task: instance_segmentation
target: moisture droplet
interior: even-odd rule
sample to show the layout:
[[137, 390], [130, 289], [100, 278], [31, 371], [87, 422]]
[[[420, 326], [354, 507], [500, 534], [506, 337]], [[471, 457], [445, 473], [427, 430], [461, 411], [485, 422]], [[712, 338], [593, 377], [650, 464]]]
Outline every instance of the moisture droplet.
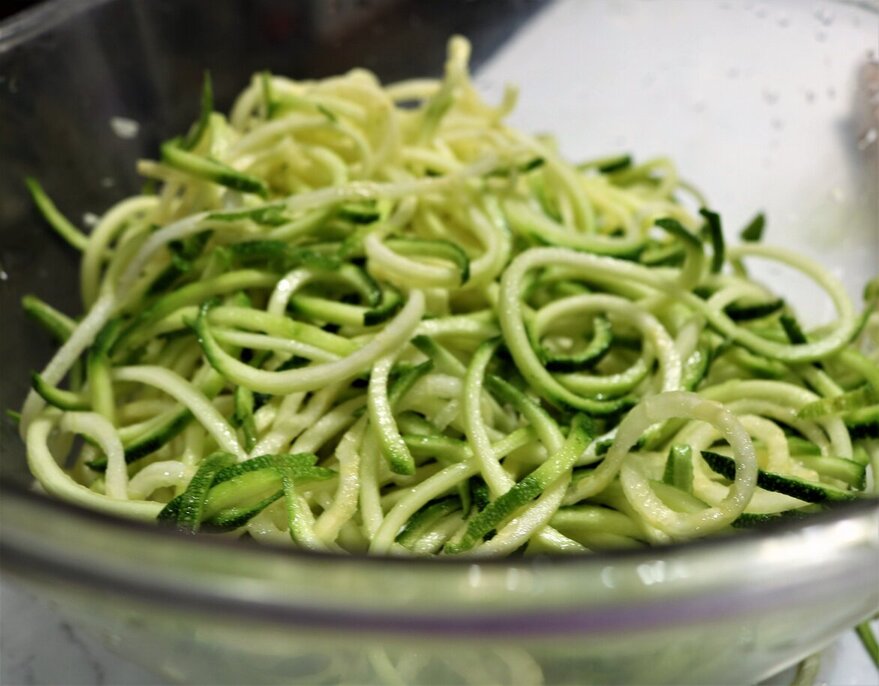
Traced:
[[100, 181], [100, 185], [105, 188], [112, 188], [115, 184], [115, 179], [112, 177], [103, 177]]
[[764, 89], [763, 94], [763, 99], [767, 104], [772, 105], [778, 102], [779, 97], [779, 93], [776, 91], [768, 89]]
[[770, 123], [772, 128], [776, 130], [782, 130], [784, 127], [784, 123], [782, 119], [778, 118], [773, 118]]
[[788, 27], [790, 24], [790, 18], [785, 14], [783, 14], [778, 17], [777, 21], [777, 25], [782, 28]]
[[822, 26], [829, 26], [833, 23], [835, 16], [832, 10], [825, 7], [822, 7], [814, 12], [814, 16]]
[[879, 92], [879, 63], [871, 60], [862, 68], [862, 81], [867, 90], [873, 92]]
[[838, 203], [841, 203], [845, 201], [845, 193], [842, 188], [838, 187], [834, 187], [831, 192], [831, 198]]
[[732, 67], [728, 69], [726, 74], [728, 79], [737, 79], [740, 74], [740, 70], [736, 67]]
[[816, 95], [814, 91], [810, 89], [807, 89], [804, 94], [807, 103], [812, 103], [816, 100]]
[[9, 275], [3, 267], [1, 263], [0, 266], [0, 281], [8, 281], [9, 279]]
[[768, 13], [767, 7], [760, 5], [759, 4], [756, 8], [754, 13], [756, 17], [761, 19], [766, 17]]
[[816, 33], [815, 36], [816, 41], [821, 42], [826, 42], [827, 38], [827, 32], [822, 30]]
[[858, 141], [858, 149], [862, 151], [867, 149], [879, 139], [879, 133], [876, 129], [871, 127], [864, 135], [862, 135]]
[[110, 118], [110, 126], [117, 137], [124, 139], [131, 139], [137, 136], [139, 129], [139, 123], [136, 121], [129, 118], [121, 117], [117, 117]]
[[93, 227], [100, 221], [100, 217], [96, 214], [89, 212], [85, 212], [82, 217], [83, 224], [89, 227]]
[[836, 94], [836, 90], [832, 87], [828, 87], [827, 92], [827, 97], [832, 100], [835, 99]]

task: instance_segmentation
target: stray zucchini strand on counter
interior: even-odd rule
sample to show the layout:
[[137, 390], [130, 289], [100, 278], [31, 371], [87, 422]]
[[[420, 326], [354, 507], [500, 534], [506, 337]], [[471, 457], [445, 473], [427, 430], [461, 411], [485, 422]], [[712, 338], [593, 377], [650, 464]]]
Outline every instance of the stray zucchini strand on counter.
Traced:
[[[549, 136], [531, 136], [504, 122], [517, 101], [510, 87], [498, 105], [483, 101], [468, 77], [469, 43], [454, 37], [441, 80], [419, 79], [384, 86], [365, 69], [313, 82], [257, 73], [227, 116], [214, 111], [210, 81], [206, 78], [200, 117], [187, 134], [162, 144], [160, 159], [138, 164], [157, 191], [125, 199], [107, 211], [89, 234], [67, 221], [35, 178], [26, 182], [41, 213], [81, 257], [82, 316], [74, 319], [31, 295], [23, 307], [61, 346], [34, 381], [18, 421], [32, 471], [44, 491], [87, 508], [166, 524], [185, 532], [224, 532], [316, 550], [425, 555], [496, 555], [584, 551], [658, 544], [794, 518], [876, 493], [879, 464], [879, 281], [868, 283], [861, 302], [853, 302], [830, 271], [789, 249], [761, 242], [767, 222], [761, 213], [741, 231], [742, 242], [666, 158], [639, 162], [627, 154], [570, 163]], [[821, 287], [836, 308], [833, 322], [810, 329], [779, 293], [748, 276], [753, 260], [768, 260], [798, 271]]]

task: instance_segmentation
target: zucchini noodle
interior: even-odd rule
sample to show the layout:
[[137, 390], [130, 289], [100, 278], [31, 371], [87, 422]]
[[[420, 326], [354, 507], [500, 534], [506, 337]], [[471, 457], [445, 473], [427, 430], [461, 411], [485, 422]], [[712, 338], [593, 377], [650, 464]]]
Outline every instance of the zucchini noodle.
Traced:
[[[879, 492], [879, 289], [873, 281], [857, 304], [828, 270], [785, 247], [757, 244], [750, 228], [739, 245], [726, 245], [719, 215], [666, 157], [634, 163], [628, 154], [570, 163], [551, 138], [532, 136], [505, 123], [517, 95], [510, 87], [497, 105], [482, 100], [469, 79], [467, 41], [452, 38], [442, 80], [420, 79], [384, 86], [367, 70], [310, 82], [257, 73], [226, 116], [214, 111], [208, 82], [199, 120], [186, 135], [163, 143], [159, 160], [139, 162], [139, 172], [160, 186], [112, 206], [88, 235], [66, 220], [34, 178], [26, 181], [39, 210], [69, 244], [82, 253], [80, 287], [85, 314], [75, 320], [30, 295], [23, 307], [60, 342], [59, 351], [34, 378], [19, 421], [33, 475], [47, 494], [110, 514], [159, 522], [187, 532], [225, 532], [309, 549], [396, 555], [493, 555], [573, 552], [652, 545], [798, 517]], [[813, 280], [834, 305], [834, 321], [810, 330], [772, 286], [750, 279], [746, 268], [751, 260], [772, 260]]]

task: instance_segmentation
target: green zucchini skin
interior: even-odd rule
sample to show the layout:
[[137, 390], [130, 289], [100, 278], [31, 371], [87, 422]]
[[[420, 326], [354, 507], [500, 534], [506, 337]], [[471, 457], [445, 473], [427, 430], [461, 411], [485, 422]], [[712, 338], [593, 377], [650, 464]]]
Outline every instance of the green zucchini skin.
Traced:
[[[757, 482], [758, 486], [767, 490], [781, 493], [811, 503], [843, 502], [857, 499], [858, 494], [831, 486], [804, 480], [796, 477], [782, 475], [759, 469]], [[731, 458], [709, 451], [701, 451], [702, 457], [712, 469], [726, 478], [732, 480], [735, 476], [735, 461]]]

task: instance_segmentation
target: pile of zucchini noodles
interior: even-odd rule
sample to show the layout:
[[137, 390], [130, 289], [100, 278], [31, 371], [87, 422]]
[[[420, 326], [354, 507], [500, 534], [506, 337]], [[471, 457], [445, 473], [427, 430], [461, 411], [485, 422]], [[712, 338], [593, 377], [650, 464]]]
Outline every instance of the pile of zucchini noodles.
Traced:
[[[517, 97], [509, 87], [498, 106], [483, 102], [468, 78], [468, 42], [453, 38], [442, 80], [417, 79], [385, 86], [364, 69], [319, 81], [295, 81], [263, 72], [239, 96], [228, 118], [214, 111], [207, 79], [199, 119], [186, 136], [164, 143], [160, 161], [139, 162], [153, 188], [116, 204], [86, 236], [62, 217], [35, 180], [28, 181], [37, 204], [52, 225], [82, 253], [80, 286], [86, 314], [75, 321], [30, 295], [24, 308], [61, 341], [60, 349], [34, 382], [19, 419], [31, 469], [44, 490], [64, 500], [121, 516], [166, 522], [184, 531], [224, 532], [316, 550], [425, 555], [569, 552], [664, 543], [810, 513], [876, 490], [879, 456], [879, 322], [875, 279], [856, 305], [829, 271], [786, 248], [761, 244], [762, 215], [744, 229], [740, 245], [726, 247], [720, 218], [665, 158], [636, 164], [626, 155], [572, 165], [549, 137], [528, 135], [503, 123]], [[836, 306], [834, 322], [806, 332], [785, 300], [747, 275], [751, 258], [774, 261], [814, 279]]]

